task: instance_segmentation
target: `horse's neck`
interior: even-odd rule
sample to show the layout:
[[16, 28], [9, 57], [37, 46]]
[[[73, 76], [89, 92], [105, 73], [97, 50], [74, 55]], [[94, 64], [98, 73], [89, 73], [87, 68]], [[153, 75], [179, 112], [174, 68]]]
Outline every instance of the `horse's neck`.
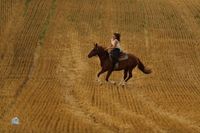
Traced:
[[107, 51], [105, 51], [100, 54], [98, 54], [100, 61], [102, 67], [103, 65], [105, 62], [105, 61], [109, 59], [109, 53], [108, 55]]

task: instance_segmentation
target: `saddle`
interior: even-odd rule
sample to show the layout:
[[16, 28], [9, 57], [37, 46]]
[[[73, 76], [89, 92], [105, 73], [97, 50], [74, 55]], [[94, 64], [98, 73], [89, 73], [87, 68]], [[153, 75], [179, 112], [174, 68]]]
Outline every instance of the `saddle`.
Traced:
[[[119, 67], [119, 63], [120, 61], [127, 60], [128, 58], [128, 54], [124, 52], [120, 52], [120, 55], [118, 59], [119, 62], [117, 64], [116, 62], [115, 67], [114, 69], [117, 69]], [[111, 53], [110, 55], [109, 53], [109, 57], [112, 62], [112, 60]]]
[[[121, 61], [129, 59], [128, 58], [128, 54], [124, 52], [120, 52], [120, 54], [118, 60]], [[111, 53], [110, 55], [109, 53], [109, 57], [112, 62], [112, 60]]]
[[124, 52], [120, 52], [120, 55], [118, 60], [121, 61], [129, 59], [128, 58], [128, 54]]

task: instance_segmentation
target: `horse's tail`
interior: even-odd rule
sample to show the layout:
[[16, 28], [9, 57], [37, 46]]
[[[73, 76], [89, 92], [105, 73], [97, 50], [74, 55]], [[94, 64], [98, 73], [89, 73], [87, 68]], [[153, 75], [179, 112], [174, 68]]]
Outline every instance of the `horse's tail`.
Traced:
[[150, 69], [145, 67], [144, 65], [140, 60], [139, 58], [138, 61], [138, 67], [142, 72], [146, 74], [149, 74], [153, 71]]

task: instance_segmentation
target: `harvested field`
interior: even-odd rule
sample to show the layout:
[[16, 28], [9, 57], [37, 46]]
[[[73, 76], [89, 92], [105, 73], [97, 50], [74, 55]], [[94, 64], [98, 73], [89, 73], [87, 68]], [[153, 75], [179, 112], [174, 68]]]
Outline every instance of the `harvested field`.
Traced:
[[[200, 133], [200, 0], [0, 0], [0, 133], [31, 133], [99, 133], [152, 133], [156, 132], [161, 133]], [[110, 45], [110, 40], [112, 33], [117, 31], [121, 32], [122, 38], [121, 45], [125, 51], [136, 54], [146, 65], [153, 69], [153, 73], [149, 75], [144, 75], [140, 70], [136, 68], [133, 74], [134, 76], [125, 87], [115, 85], [107, 83], [99, 85], [96, 80], [96, 75], [100, 69], [99, 60], [96, 58], [87, 59], [88, 52], [93, 48], [93, 43], [97, 42], [105, 46]], [[111, 79], [119, 82], [123, 76], [123, 72], [115, 72], [111, 75]], [[20, 125], [11, 125], [11, 119], [16, 116], [20, 119]], [[105, 79], [105, 73], [100, 79]]]

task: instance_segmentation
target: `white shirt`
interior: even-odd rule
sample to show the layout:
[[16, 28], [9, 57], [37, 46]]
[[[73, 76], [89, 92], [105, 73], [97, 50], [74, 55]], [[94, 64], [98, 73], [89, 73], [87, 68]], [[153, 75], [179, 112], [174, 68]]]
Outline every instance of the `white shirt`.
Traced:
[[120, 50], [121, 51], [122, 51], [121, 48], [120, 42], [116, 39], [111, 39], [111, 43], [114, 48], [119, 48]]

